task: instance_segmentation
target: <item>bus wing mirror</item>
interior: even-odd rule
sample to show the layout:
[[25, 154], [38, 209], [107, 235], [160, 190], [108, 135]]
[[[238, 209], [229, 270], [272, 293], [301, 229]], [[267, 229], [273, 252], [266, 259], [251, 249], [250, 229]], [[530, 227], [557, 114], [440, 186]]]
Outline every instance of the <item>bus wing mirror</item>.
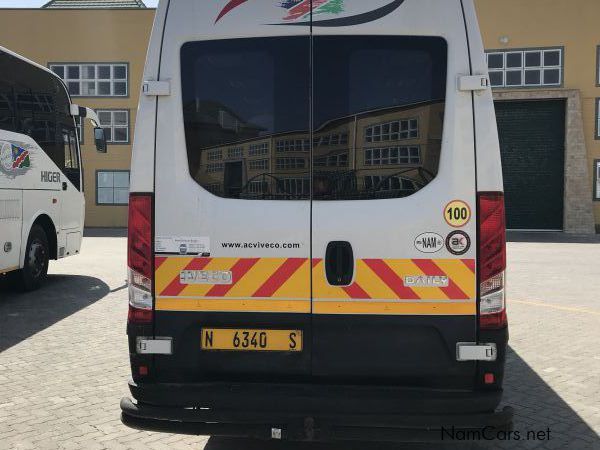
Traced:
[[95, 129], [94, 127], [94, 136], [96, 148], [99, 153], [107, 153], [107, 144], [105, 135], [105, 131], [104, 129], [100, 127], [96, 127]]
[[96, 148], [99, 153], [107, 153], [107, 144], [105, 135], [105, 131], [100, 125], [100, 121], [98, 116], [96, 112], [90, 108], [86, 107], [82, 107], [78, 105], [72, 104], [70, 108], [71, 110], [71, 115], [75, 117], [79, 117], [82, 121], [85, 117], [91, 122], [94, 128], [94, 137]]

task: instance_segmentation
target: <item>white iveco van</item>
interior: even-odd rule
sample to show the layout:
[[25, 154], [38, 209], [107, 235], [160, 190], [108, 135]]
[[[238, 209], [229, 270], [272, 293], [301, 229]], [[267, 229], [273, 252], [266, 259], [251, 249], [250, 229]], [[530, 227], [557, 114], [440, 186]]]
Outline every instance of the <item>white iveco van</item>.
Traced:
[[90, 109], [72, 105], [66, 87], [59, 77], [47, 69], [0, 46], [0, 276], [9, 273], [26, 291], [40, 287], [47, 274], [49, 260], [79, 254], [84, 222], [84, 202], [81, 158], [75, 118], [89, 118], [94, 125], [98, 151], [106, 151], [106, 144], [96, 114]]
[[467, 429], [510, 425], [511, 408], [498, 412], [508, 336], [504, 294], [505, 240], [503, 189], [498, 138], [482, 43], [472, 0], [215, 0], [163, 0], [158, 7], [148, 55], [134, 141], [129, 230], [129, 341], [133, 379], [129, 385], [135, 400], [122, 399], [123, 422], [135, 428], [197, 434], [246, 435], [279, 439], [374, 438], [417, 436], [435, 440], [443, 426]]

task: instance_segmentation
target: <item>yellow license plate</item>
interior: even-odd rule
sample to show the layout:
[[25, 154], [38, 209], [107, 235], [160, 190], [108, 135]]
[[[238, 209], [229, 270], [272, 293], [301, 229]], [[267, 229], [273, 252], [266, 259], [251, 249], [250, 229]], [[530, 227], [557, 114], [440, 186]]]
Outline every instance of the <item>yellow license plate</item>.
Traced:
[[202, 331], [202, 337], [201, 346], [202, 350], [255, 351], [292, 352], [301, 352], [303, 346], [302, 331], [298, 330], [275, 330], [253, 329], [222, 329], [204, 328]]

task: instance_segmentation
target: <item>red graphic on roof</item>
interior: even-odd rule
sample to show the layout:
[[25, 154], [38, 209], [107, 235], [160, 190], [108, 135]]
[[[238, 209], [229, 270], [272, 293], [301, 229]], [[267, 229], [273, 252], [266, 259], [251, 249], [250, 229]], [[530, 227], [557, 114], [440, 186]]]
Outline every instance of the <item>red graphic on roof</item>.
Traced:
[[[288, 14], [282, 19], [287, 22], [296, 21], [305, 18], [311, 14], [330, 13], [337, 14], [343, 12], [343, 8], [344, 0], [281, 0], [280, 6], [288, 11]], [[230, 0], [217, 17], [215, 23], [222, 19], [226, 15], [234, 9], [249, 1], [247, 0]]]

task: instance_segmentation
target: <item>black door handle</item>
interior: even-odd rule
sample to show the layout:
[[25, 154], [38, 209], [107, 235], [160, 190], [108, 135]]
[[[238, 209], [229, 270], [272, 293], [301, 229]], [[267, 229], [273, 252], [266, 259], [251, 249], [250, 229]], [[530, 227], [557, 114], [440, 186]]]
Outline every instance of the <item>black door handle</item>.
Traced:
[[352, 282], [354, 271], [354, 259], [352, 246], [349, 242], [343, 241], [333, 241], [328, 244], [326, 254], [325, 262], [327, 279], [329, 284], [335, 286], [348, 286]]
[[66, 182], [62, 182], [62, 190], [65, 191], [67, 190], [67, 184]]

